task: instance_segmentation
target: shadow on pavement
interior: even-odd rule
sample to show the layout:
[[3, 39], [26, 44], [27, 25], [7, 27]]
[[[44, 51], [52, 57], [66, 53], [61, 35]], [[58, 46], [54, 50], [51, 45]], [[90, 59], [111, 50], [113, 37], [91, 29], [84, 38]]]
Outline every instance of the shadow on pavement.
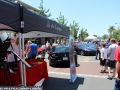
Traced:
[[79, 85], [83, 85], [84, 81], [84, 78], [78, 77], [74, 83], [72, 84], [69, 83], [69, 79], [61, 78], [53, 77], [49, 77], [49, 80], [45, 81], [43, 84], [43, 90], [77, 90], [79, 86]]

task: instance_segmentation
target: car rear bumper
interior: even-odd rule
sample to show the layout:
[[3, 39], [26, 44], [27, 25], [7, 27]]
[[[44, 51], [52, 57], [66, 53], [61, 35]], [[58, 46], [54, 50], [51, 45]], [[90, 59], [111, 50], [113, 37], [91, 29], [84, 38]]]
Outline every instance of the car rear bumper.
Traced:
[[62, 60], [51, 59], [50, 62], [52, 64], [57, 64], [67, 62], [69, 62], [69, 60], [64, 60], [66, 61]]
[[[50, 61], [51, 64], [57, 64], [69, 62], [69, 57], [68, 60], [58, 60], [55, 58], [51, 58]], [[77, 61], [77, 56], [75, 56], [75, 60]]]

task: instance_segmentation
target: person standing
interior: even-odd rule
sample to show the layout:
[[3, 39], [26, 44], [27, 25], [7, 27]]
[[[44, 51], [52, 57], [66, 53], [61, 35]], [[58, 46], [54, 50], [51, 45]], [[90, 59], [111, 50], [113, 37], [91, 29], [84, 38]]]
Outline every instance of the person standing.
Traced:
[[35, 40], [32, 40], [32, 44], [30, 44], [30, 48], [28, 53], [31, 52], [31, 58], [35, 59], [38, 54], [38, 46], [35, 42]]
[[46, 46], [43, 42], [42, 47], [41, 58], [44, 59], [45, 58], [46, 50]]
[[[10, 47], [7, 49], [13, 51], [18, 55], [20, 54], [19, 47], [19, 38], [17, 38], [14, 43], [11, 43]], [[14, 62], [18, 60], [16, 56], [12, 53], [10, 54], [8, 54], [8, 62]]]
[[120, 39], [118, 42], [118, 47], [116, 48], [114, 58], [116, 62], [116, 66], [115, 77], [114, 90], [120, 90]]
[[110, 44], [111, 46], [110, 37], [107, 41], [107, 43], [106, 47], [109, 48]]
[[46, 45], [46, 50], [48, 48], [49, 42], [47, 40]]
[[48, 43], [47, 51], [48, 55], [51, 51], [52, 49], [52, 46], [49, 44]]
[[98, 42], [97, 41], [95, 45], [96, 47], [96, 59], [95, 57], [96, 61], [99, 53], [99, 61], [101, 57], [101, 54], [99, 48]]
[[[111, 44], [108, 49], [108, 60], [107, 64], [108, 68], [108, 79], [111, 79], [115, 77], [115, 69], [116, 61], [114, 59], [114, 55], [115, 51], [118, 46], [119, 45], [116, 45], [115, 41], [116, 43], [115, 39], [111, 39]], [[111, 69], [113, 69], [113, 76], [111, 76]]]
[[29, 39], [26, 46], [26, 51], [25, 49], [26, 54], [26, 58], [29, 58], [27, 59], [31, 58], [31, 52], [29, 52], [30, 47], [30, 43], [31, 45], [32, 43]]
[[106, 65], [107, 55], [108, 51], [106, 47], [106, 44], [104, 44], [102, 45], [101, 54], [100, 64], [101, 66], [101, 73], [105, 73], [106, 71]]
[[50, 57], [50, 52], [52, 51], [52, 47], [49, 43], [48, 46], [48, 50], [47, 48], [48, 57], [48, 61]]

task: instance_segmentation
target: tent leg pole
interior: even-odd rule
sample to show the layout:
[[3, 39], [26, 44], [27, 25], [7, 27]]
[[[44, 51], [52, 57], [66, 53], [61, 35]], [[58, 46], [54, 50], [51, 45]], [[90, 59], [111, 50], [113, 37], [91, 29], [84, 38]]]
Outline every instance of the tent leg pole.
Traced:
[[[26, 68], [24, 64], [23, 66], [23, 81], [25, 87], [26, 85]], [[24, 53], [24, 35], [22, 33], [21, 37], [22, 35], [22, 56], [23, 60], [25, 60]]]
[[[24, 63], [20, 62], [20, 71], [21, 83], [23, 86], [23, 64]], [[20, 57], [22, 57], [21, 50], [21, 33], [19, 33], [19, 45]]]

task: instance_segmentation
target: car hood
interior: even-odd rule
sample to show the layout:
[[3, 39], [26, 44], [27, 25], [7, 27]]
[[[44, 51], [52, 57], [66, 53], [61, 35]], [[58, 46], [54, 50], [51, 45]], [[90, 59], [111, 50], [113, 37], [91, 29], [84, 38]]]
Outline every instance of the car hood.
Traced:
[[90, 47], [86, 48], [86, 49], [95, 51], [96, 49], [92, 47]]
[[80, 48], [87, 51], [95, 51], [97, 49], [89, 47], [88, 47], [86, 48]]

